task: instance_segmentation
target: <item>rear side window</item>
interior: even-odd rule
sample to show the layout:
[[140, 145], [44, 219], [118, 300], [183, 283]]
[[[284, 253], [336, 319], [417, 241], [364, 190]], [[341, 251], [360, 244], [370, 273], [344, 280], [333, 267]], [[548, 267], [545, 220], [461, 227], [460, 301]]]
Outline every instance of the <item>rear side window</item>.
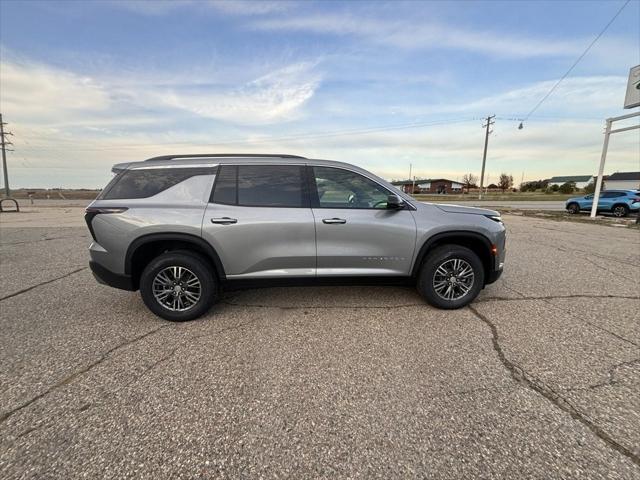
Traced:
[[283, 207], [298, 208], [307, 206], [304, 167], [296, 165], [241, 165], [237, 166], [221, 166], [212, 197], [213, 203], [219, 203], [243, 206], [268, 207]]
[[220, 167], [218, 173], [215, 184], [215, 188], [212, 197], [212, 202], [217, 203], [233, 205], [237, 205], [237, 166], [225, 165]]
[[155, 195], [187, 179], [197, 175], [210, 175], [214, 173], [214, 169], [208, 168], [155, 168], [153, 169], [147, 169], [127, 170], [117, 176], [114, 182], [109, 184], [102, 195], [101, 199], [109, 200], [122, 199], [132, 199], [147, 198]]

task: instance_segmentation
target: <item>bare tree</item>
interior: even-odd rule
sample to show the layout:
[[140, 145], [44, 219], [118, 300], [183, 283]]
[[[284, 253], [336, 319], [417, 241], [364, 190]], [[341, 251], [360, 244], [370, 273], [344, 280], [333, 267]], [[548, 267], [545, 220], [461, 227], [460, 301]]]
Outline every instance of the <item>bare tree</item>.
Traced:
[[475, 187], [478, 179], [475, 175], [471, 173], [468, 173], [463, 176], [462, 181], [463, 184], [466, 189], [467, 193], [469, 192], [471, 187]]
[[504, 192], [509, 189], [513, 186], [513, 176], [509, 175], [505, 173], [501, 173], [498, 185], [502, 191], [503, 192]]

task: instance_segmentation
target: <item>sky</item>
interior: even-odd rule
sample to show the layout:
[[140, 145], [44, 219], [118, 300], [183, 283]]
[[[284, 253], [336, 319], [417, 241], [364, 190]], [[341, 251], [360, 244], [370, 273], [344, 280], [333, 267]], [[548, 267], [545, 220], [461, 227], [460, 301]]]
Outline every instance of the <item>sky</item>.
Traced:
[[[505, 172], [519, 182], [558, 175], [596, 174], [602, 148], [604, 118], [630, 113], [622, 106], [630, 67], [640, 64], [640, 0], [631, 0], [601, 38], [546, 101], [517, 129], [519, 124], [585, 50], [626, 1], [362, 1], [103, 1], [77, 2], [0, 0], [0, 111], [13, 135], [14, 151], [8, 154], [11, 187], [101, 188], [109, 179], [112, 164], [174, 153], [287, 153], [354, 163], [388, 179], [408, 178], [410, 166], [416, 177], [460, 179], [466, 172], [479, 176], [484, 142], [483, 117], [496, 115], [487, 158], [488, 184]], [[640, 170], [640, 130], [612, 135], [605, 173]]]

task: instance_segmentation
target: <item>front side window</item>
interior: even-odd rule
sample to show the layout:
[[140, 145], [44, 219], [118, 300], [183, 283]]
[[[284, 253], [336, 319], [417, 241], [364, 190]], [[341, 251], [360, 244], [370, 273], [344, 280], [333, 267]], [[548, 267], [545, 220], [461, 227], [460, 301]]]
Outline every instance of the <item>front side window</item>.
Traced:
[[387, 197], [391, 192], [373, 181], [357, 173], [341, 169], [329, 167], [313, 167], [319, 207], [324, 208], [380, 209], [387, 209]]
[[154, 168], [152, 169], [142, 169], [126, 170], [119, 174], [104, 190], [99, 198], [104, 200], [127, 199], [138, 199], [151, 197], [192, 177], [199, 175], [210, 175], [216, 171], [210, 168]]
[[298, 208], [307, 206], [306, 204], [304, 167], [296, 165], [227, 165], [221, 166], [212, 197], [212, 202], [242, 206], [267, 207], [283, 207]]

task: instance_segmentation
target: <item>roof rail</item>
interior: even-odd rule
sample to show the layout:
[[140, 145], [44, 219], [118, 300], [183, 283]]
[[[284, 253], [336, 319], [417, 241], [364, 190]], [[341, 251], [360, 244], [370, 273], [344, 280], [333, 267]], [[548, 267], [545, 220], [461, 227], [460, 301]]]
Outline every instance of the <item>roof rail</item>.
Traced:
[[250, 158], [255, 157], [278, 158], [289, 158], [306, 159], [306, 157], [286, 154], [181, 154], [177, 155], [167, 155], [150, 158], [144, 161], [172, 160], [176, 159], [199, 158], [206, 158], [243, 157]]

